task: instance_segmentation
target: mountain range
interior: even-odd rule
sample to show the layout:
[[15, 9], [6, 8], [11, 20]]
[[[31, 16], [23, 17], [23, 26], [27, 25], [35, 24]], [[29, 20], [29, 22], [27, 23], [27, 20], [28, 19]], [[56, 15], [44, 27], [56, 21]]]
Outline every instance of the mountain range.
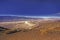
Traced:
[[[12, 16], [0, 16], [0, 22], [2, 22], [6, 21], [4, 22], [9, 21], [18, 21], [30, 19], [38, 19], [36, 18], [24, 17]], [[40, 19], [42, 19], [41, 17]]]
[[[33, 20], [40, 19], [48, 19], [46, 18], [41, 18], [43, 17], [37, 18], [32, 17], [20, 16], [0, 16], [0, 22], [12, 21], [19, 21], [24, 20], [28, 20], [35, 19]], [[50, 19], [57, 19], [55, 20], [59, 19], [60, 21], [60, 18], [47, 18]]]

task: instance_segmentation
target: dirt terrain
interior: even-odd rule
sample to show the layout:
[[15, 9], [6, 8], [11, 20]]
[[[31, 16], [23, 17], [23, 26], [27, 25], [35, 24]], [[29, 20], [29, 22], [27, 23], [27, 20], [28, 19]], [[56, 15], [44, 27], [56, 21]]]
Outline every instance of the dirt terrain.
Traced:
[[[12, 23], [12, 24], [11, 23], [5, 23], [4, 25], [2, 25], [3, 23], [2, 24], [0, 23], [0, 26], [9, 26], [10, 27], [10, 26], [15, 26], [13, 28], [15, 27], [16, 28], [17, 26], [16, 25], [18, 25], [18, 27], [22, 28], [21, 27], [27, 28], [25, 26], [26, 26], [29, 28], [31, 27], [32, 30], [29, 30], [29, 31], [21, 31], [21, 32], [17, 32], [13, 34], [7, 34], [4, 31], [3, 32], [0, 32], [0, 40], [60, 40], [60, 20], [57, 21], [42, 21], [41, 23], [40, 21], [29, 22], [29, 23], [32, 23], [33, 25], [32, 27], [31, 26], [28, 27], [28, 25], [25, 24], [23, 24], [24, 22], [22, 24], [19, 23], [16, 24], [15, 23]], [[22, 24], [24, 25], [22, 26]], [[9, 24], [9, 25], [6, 25]], [[32, 27], [34, 27], [32, 28]], [[26, 22], [27, 23], [27, 22]], [[13, 25], [12, 25], [13, 24]], [[19, 24], [19, 25], [18, 25]], [[34, 25], [35, 24], [35, 25]], [[21, 27], [20, 26], [21, 26]], [[28, 30], [28, 29], [27, 30]]]

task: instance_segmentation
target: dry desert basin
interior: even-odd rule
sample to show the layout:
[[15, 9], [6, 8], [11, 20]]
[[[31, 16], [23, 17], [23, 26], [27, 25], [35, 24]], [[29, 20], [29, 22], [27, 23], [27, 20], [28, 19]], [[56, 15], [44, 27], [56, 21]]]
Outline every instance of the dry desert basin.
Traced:
[[[28, 20], [26, 21], [20, 21], [6, 22], [0, 22], [0, 26], [3, 27], [7, 28], [9, 30], [0, 31], [0, 40], [60, 40], [60, 20], [41, 20], [43, 21], [39, 20]], [[9, 34], [8, 33], [8, 32], [13, 31], [16, 30], [19, 32], [17, 32]], [[19, 30], [20, 30], [21, 31], [19, 31]]]

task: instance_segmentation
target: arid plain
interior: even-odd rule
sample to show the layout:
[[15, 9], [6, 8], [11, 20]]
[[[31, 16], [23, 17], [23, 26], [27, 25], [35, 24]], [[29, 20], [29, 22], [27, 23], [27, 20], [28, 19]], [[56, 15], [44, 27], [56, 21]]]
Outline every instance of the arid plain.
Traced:
[[[10, 29], [11, 30], [7, 30], [0, 32], [0, 40], [60, 40], [60, 20], [29, 20], [27, 21], [23, 21], [9, 22], [0, 22], [0, 26], [3, 27]], [[7, 32], [15, 30], [19, 30], [17, 29], [23, 30], [12, 34], [7, 34]], [[25, 31], [24, 32], [24, 30], [25, 30]]]

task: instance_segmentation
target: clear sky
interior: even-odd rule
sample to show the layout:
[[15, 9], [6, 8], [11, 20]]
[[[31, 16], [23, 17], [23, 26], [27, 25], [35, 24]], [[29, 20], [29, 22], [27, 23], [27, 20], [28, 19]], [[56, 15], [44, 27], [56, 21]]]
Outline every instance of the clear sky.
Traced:
[[0, 15], [27, 15], [31, 16], [29, 15], [34, 16], [49, 16], [51, 15], [54, 16], [52, 15], [56, 16], [60, 16], [60, 0], [0, 0]]

